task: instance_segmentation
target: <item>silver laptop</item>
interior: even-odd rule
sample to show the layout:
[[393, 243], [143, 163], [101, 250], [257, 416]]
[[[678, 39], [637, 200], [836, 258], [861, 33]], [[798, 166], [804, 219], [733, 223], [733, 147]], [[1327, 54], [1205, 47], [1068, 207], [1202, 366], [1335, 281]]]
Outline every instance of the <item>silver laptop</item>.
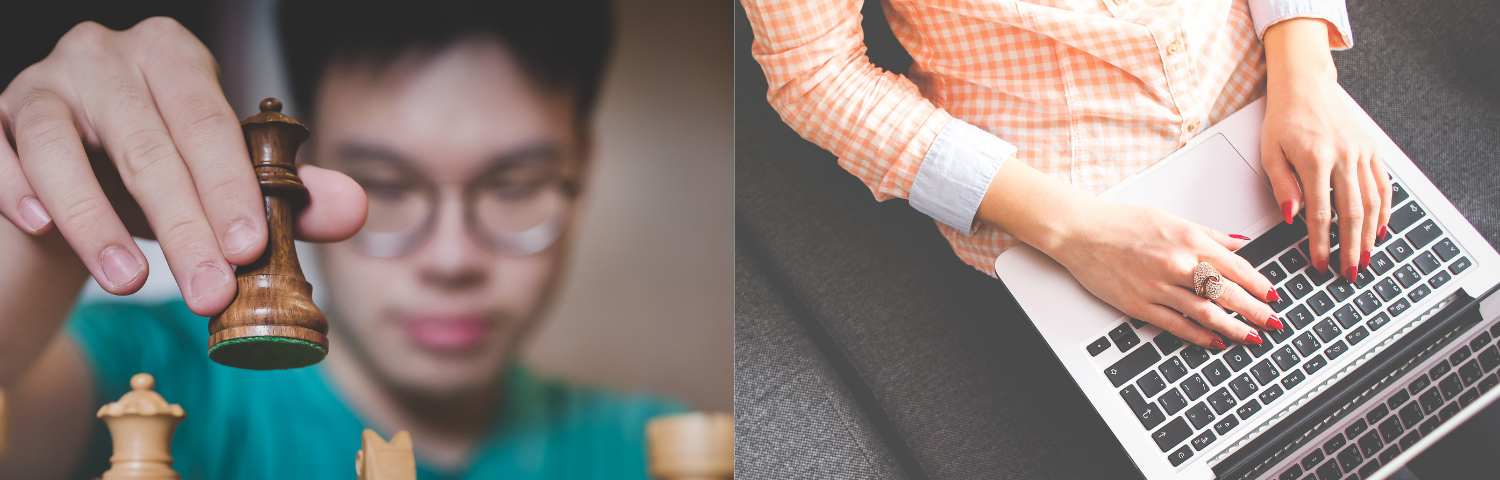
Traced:
[[1354, 280], [1310, 269], [1305, 223], [1284, 223], [1260, 163], [1260, 134], [1265, 100], [1259, 100], [1205, 131], [1176, 153], [1102, 194], [1112, 201], [1160, 208], [1227, 233], [1238, 233], [1254, 239], [1238, 252], [1275, 284], [1282, 300], [1271, 305], [1287, 327], [1267, 334], [1262, 346], [1235, 346], [1223, 352], [1205, 351], [1142, 321], [1132, 319], [1090, 294], [1061, 266], [1029, 246], [1018, 246], [997, 257], [995, 270], [1145, 476], [1152, 479], [1378, 479], [1386, 477], [1500, 396], [1500, 367], [1500, 256], [1347, 94], [1347, 104], [1379, 145], [1395, 186], [1389, 234], [1372, 255], [1371, 265]]

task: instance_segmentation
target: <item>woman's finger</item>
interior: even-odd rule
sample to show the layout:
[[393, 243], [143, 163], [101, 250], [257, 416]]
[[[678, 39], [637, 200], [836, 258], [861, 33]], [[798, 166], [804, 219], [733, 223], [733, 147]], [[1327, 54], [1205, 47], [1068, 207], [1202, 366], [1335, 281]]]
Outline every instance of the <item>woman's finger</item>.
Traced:
[[1226, 234], [1209, 227], [1200, 224], [1196, 225], [1215, 242], [1232, 252], [1242, 247], [1251, 240], [1249, 237], [1237, 234]]
[[1306, 220], [1309, 236], [1309, 248], [1312, 265], [1321, 272], [1326, 272], [1329, 264], [1331, 245], [1330, 229], [1334, 215], [1334, 210], [1331, 198], [1330, 177], [1332, 169], [1322, 168], [1299, 173], [1303, 187]]
[[1202, 326], [1219, 333], [1229, 339], [1248, 344], [1261, 344], [1262, 340], [1257, 330], [1231, 316], [1219, 305], [1196, 295], [1193, 292], [1175, 285], [1163, 287], [1157, 303], [1175, 309], [1196, 321]]
[[1347, 278], [1352, 280], [1357, 277], [1359, 271], [1367, 267], [1370, 259], [1371, 250], [1365, 248], [1364, 241], [1365, 205], [1360, 186], [1360, 175], [1357, 158], [1348, 158], [1340, 161], [1331, 173], [1333, 203], [1339, 218], [1339, 237], [1341, 261]]
[[1226, 282], [1223, 292], [1214, 302], [1223, 307], [1232, 310], [1253, 324], [1267, 330], [1280, 330], [1284, 325], [1275, 315], [1273, 310], [1260, 299], [1251, 295], [1243, 288], [1235, 282]]
[[1132, 312], [1128, 312], [1132, 317], [1149, 322], [1188, 342], [1210, 350], [1223, 350], [1227, 348], [1220, 336], [1195, 323], [1172, 309], [1156, 304], [1148, 303]]
[[264, 251], [267, 230], [263, 202], [259, 186], [249, 160], [238, 118], [225, 99], [218, 78], [216, 64], [208, 50], [182, 26], [170, 18], [156, 17], [142, 21], [125, 33], [135, 39], [136, 51], [129, 53], [134, 57], [157, 111], [195, 185], [203, 214], [214, 235], [222, 256], [231, 263], [243, 265], [254, 261]]
[[37, 197], [30, 183], [26, 178], [18, 158], [8, 142], [4, 129], [0, 129], [0, 212], [21, 230], [33, 235], [40, 235], [49, 232], [53, 224], [51, 217]]
[[1392, 209], [1392, 184], [1384, 163], [1377, 154], [1370, 159], [1371, 170], [1381, 199], [1381, 206], [1378, 220], [1377, 241], [1383, 242], [1388, 234], [1388, 224]]
[[18, 157], [37, 198], [51, 215], [58, 229], [103, 289], [118, 296], [133, 293], [143, 285], [149, 271], [145, 258], [116, 214], [93, 174], [70, 109], [57, 95], [45, 90], [34, 89], [18, 97], [0, 98], [11, 118]]
[[1271, 182], [1274, 195], [1283, 215], [1283, 220], [1289, 224], [1293, 223], [1293, 216], [1302, 206], [1301, 201], [1304, 197], [1304, 193], [1293, 168], [1286, 157], [1284, 152], [1271, 136], [1264, 136], [1262, 142], [1262, 164]]
[[1382, 200], [1374, 173], [1372, 169], [1372, 164], [1367, 157], [1359, 162], [1359, 174], [1358, 179], [1361, 187], [1360, 198], [1362, 202], [1359, 206], [1365, 213], [1361, 234], [1361, 244], [1364, 251], [1374, 255], [1380, 225], [1378, 221], [1382, 208]]
[[1251, 292], [1257, 292], [1254, 298], [1261, 302], [1270, 302], [1279, 300], [1279, 296], [1276, 292], [1272, 283], [1243, 258], [1226, 250], [1220, 249], [1204, 254], [1199, 259], [1215, 267], [1228, 281], [1236, 284]]

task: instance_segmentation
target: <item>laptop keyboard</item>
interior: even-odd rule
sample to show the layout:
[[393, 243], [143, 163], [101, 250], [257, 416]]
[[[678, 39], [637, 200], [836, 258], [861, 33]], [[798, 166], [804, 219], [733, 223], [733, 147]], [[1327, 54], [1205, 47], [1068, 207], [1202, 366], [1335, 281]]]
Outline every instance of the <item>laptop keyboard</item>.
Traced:
[[1492, 340], [1500, 337], [1500, 322], [1474, 336], [1451, 353], [1423, 371], [1413, 372], [1403, 379], [1405, 386], [1384, 393], [1383, 401], [1371, 401], [1365, 412], [1343, 428], [1313, 442], [1309, 451], [1300, 452], [1300, 461], [1287, 460], [1292, 464], [1275, 477], [1281, 480], [1322, 480], [1366, 478], [1452, 418], [1486, 392], [1500, 384], [1500, 377], [1495, 372], [1500, 365], [1500, 350]]
[[[1207, 351], [1163, 331], [1146, 342], [1141, 338], [1146, 322], [1130, 319], [1083, 347], [1094, 358], [1114, 347], [1124, 354], [1103, 372], [1173, 466], [1179, 466], [1284, 397], [1311, 376], [1328, 367], [1340, 368], [1354, 358], [1346, 352], [1395, 320], [1405, 323], [1408, 310], [1472, 266], [1472, 262], [1399, 184], [1393, 183], [1392, 210], [1386, 240], [1378, 242], [1369, 267], [1351, 281], [1333, 273], [1339, 271], [1337, 247], [1333, 250], [1327, 275], [1309, 266], [1307, 227], [1299, 217], [1293, 224], [1280, 223], [1236, 252], [1274, 283], [1281, 300], [1269, 304], [1286, 326], [1265, 334], [1261, 346], [1238, 345], [1225, 351]], [[1333, 226], [1332, 245], [1337, 245], [1337, 225]]]

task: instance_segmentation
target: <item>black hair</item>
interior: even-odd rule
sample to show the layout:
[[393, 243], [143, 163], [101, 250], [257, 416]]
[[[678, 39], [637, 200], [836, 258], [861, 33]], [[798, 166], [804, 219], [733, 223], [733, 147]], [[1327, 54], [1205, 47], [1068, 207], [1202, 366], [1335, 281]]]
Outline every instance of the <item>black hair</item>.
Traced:
[[281, 48], [300, 115], [311, 116], [319, 84], [330, 63], [345, 60], [374, 61], [379, 66], [412, 49], [438, 49], [475, 34], [492, 36], [504, 44], [515, 56], [535, 83], [546, 88], [572, 91], [577, 122], [583, 126], [592, 116], [613, 41], [612, 8], [608, 0], [437, 0], [418, 2], [335, 0], [282, 0], [278, 6], [278, 26]]

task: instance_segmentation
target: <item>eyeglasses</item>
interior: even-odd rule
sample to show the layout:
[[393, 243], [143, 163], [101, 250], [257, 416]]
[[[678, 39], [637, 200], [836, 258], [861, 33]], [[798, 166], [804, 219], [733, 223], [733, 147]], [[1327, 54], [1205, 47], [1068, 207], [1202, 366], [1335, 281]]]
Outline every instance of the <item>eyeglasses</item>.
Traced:
[[[556, 242], [569, 226], [576, 198], [576, 182], [566, 177], [561, 167], [562, 162], [555, 149], [539, 148], [508, 156], [463, 185], [458, 191], [463, 204], [466, 229], [476, 243], [496, 254], [507, 256], [525, 256], [545, 250]], [[369, 208], [366, 224], [349, 242], [360, 253], [375, 257], [387, 258], [407, 255], [421, 247], [434, 233], [444, 192], [453, 190], [444, 188], [404, 162], [390, 160], [389, 155], [355, 152], [351, 165], [339, 169], [361, 185], [367, 196]]]

